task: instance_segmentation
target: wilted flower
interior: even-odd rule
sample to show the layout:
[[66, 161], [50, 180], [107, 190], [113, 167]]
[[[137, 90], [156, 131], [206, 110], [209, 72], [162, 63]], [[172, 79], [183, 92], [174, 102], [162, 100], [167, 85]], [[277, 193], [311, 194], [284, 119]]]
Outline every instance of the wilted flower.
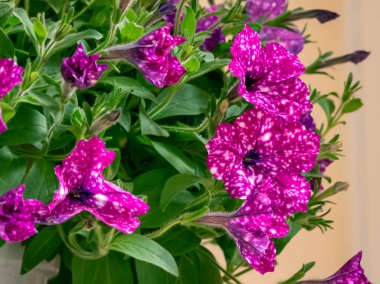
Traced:
[[0, 237], [8, 242], [20, 242], [25, 240], [36, 234], [37, 232], [35, 225], [38, 213], [44, 206], [42, 202], [33, 199], [27, 200], [23, 200], [23, 192], [26, 186], [22, 185], [9, 191], [0, 196]]
[[81, 89], [85, 89], [90, 87], [96, 84], [101, 75], [105, 72], [109, 65], [98, 65], [96, 61], [100, 58], [100, 54], [96, 54], [87, 56], [82, 45], [83, 44], [79, 44], [73, 56], [71, 57], [64, 58], [62, 63], [61, 70], [62, 75], [65, 81], [70, 85], [77, 88]]
[[223, 123], [218, 126], [216, 135], [206, 145], [208, 152], [207, 165], [214, 177], [223, 180], [227, 191], [234, 198], [243, 198], [249, 196], [253, 190], [261, 181], [269, 179], [271, 186], [271, 192], [263, 192], [274, 202], [280, 202], [276, 205], [281, 210], [280, 215], [287, 216], [297, 211], [303, 211], [307, 209], [307, 203], [310, 197], [310, 186], [307, 180], [301, 176], [301, 172], [307, 172], [313, 168], [319, 149], [320, 138], [317, 134], [307, 131], [299, 122], [291, 123], [285, 121], [280, 117], [255, 108], [247, 111], [235, 120], [234, 124]]
[[359, 252], [354, 256], [339, 269], [336, 273], [329, 277], [325, 279], [321, 280], [310, 280], [297, 282], [297, 284], [305, 284], [310, 283], [319, 284], [351, 284], [349, 283], [356, 284], [372, 284], [367, 278], [364, 273], [364, 269], [362, 268], [360, 264], [362, 257], [362, 252]]
[[49, 212], [45, 217], [46, 224], [57, 224], [65, 221], [77, 214], [85, 210], [90, 212], [103, 222], [119, 230], [124, 233], [131, 233], [137, 229], [140, 223], [139, 219], [135, 216], [145, 214], [149, 209], [148, 205], [138, 198], [120, 188], [111, 182], [105, 181], [102, 172], [105, 168], [111, 164], [115, 157], [115, 153], [105, 149], [105, 144], [99, 137], [94, 137], [88, 141], [80, 140], [73, 152], [63, 161], [63, 165], [58, 165], [55, 169], [60, 185], [58, 190], [54, 195], [53, 200], [49, 205]]
[[177, 83], [186, 70], [175, 56], [170, 53], [173, 48], [187, 40], [182, 37], [174, 36], [170, 35], [171, 24], [158, 29], [146, 35], [135, 43], [130, 45], [113, 47], [108, 50], [108, 54], [104, 56], [104, 59], [125, 59], [136, 66], [143, 74], [147, 80], [161, 88], [167, 85], [171, 85]]
[[286, 5], [286, 0], [248, 0], [246, 6], [247, 13], [249, 22], [255, 22], [262, 18], [266, 21], [267, 21], [280, 15], [285, 11]]
[[7, 129], [7, 127], [3, 120], [2, 116], [2, 112], [1, 103], [0, 106], [0, 134], [6, 131]]
[[246, 25], [244, 29], [235, 37], [231, 50], [233, 57], [229, 67], [233, 74], [241, 79], [238, 89], [238, 93], [249, 102], [268, 111], [285, 117], [289, 120], [298, 121], [301, 115], [312, 109], [312, 105], [308, 97], [309, 93], [307, 86], [298, 76], [305, 72], [305, 68], [299, 60], [297, 56], [290, 54], [282, 45], [275, 43], [269, 43], [262, 49], [258, 34]]
[[[280, 238], [287, 235], [289, 228], [283, 217], [279, 218], [272, 213], [271, 200], [265, 194], [259, 193], [252, 193], [247, 199], [240, 209], [236, 212], [231, 214], [218, 212], [209, 214], [197, 220], [199, 223], [211, 226], [223, 227], [237, 244], [239, 250], [242, 256], [254, 269], [263, 274], [274, 270], [276, 251], [272, 238]], [[268, 183], [264, 186], [270, 186]]]
[[0, 98], [4, 97], [9, 91], [17, 85], [19, 85], [22, 81], [22, 76], [21, 76], [24, 70], [22, 67], [18, 66], [16, 62], [11, 59], [7, 58], [3, 59], [0, 59]]
[[[201, 47], [205, 50], [210, 51], [212, 51], [218, 43], [223, 42], [225, 41], [225, 37], [220, 27], [216, 27], [216, 28], [212, 30], [210, 35], [204, 42]], [[214, 15], [212, 16], [204, 17], [198, 20], [196, 30], [196, 32], [208, 31], [214, 24], [218, 22], [219, 18], [218, 16]], [[208, 13], [216, 12], [218, 10], [218, 6], [215, 5], [210, 7], [205, 10]]]

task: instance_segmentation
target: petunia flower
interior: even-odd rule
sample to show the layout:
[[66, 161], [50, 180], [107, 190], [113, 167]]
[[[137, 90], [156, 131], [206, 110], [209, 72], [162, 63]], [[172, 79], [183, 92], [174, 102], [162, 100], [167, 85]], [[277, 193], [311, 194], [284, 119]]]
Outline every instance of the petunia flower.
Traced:
[[0, 134], [6, 131], [7, 129], [7, 127], [4, 121], [3, 122], [2, 113], [1, 103], [0, 105]]
[[96, 84], [101, 75], [105, 72], [109, 65], [104, 65], [100, 64], [98, 65], [96, 61], [100, 58], [101, 54], [96, 54], [87, 56], [82, 45], [83, 44], [79, 44], [73, 56], [71, 57], [64, 58], [61, 67], [61, 73], [65, 81], [70, 85], [77, 88], [81, 89], [85, 89], [90, 87]]
[[9, 91], [17, 85], [19, 85], [22, 81], [22, 76], [21, 76], [24, 70], [22, 67], [18, 66], [16, 62], [11, 59], [7, 58], [3, 59], [0, 59], [0, 98], [4, 97]]
[[304, 65], [299, 61], [298, 57], [289, 53], [284, 47], [277, 43], [269, 43], [262, 49], [258, 34], [247, 25], [245, 27], [235, 38], [231, 50], [233, 57], [229, 67], [233, 74], [241, 79], [238, 89], [238, 93], [247, 101], [265, 110], [285, 117], [289, 120], [298, 121], [301, 115], [312, 109], [312, 105], [308, 97], [309, 93], [307, 86], [302, 80], [298, 78], [305, 70]]
[[81, 139], [71, 154], [64, 160], [62, 165], [58, 165], [55, 169], [56, 174], [60, 183], [59, 188], [55, 193], [52, 201], [49, 205], [49, 213], [45, 216], [46, 224], [56, 224], [64, 222], [79, 213], [85, 210], [95, 215], [98, 219], [122, 232], [127, 234], [131, 233], [137, 229], [140, 223], [139, 219], [135, 216], [145, 214], [150, 208], [140, 199], [125, 191], [109, 181], [105, 181], [102, 173], [105, 168], [110, 165], [115, 158], [115, 153], [105, 149], [105, 144], [99, 137], [94, 137], [87, 141]]
[[7, 242], [20, 242], [29, 238], [37, 233], [35, 226], [35, 223], [38, 218], [38, 212], [45, 206], [42, 202], [33, 199], [27, 200], [23, 200], [23, 192], [25, 189], [25, 185], [20, 185], [20, 186], [9, 191], [0, 196], [0, 237]]
[[319, 149], [320, 136], [307, 130], [298, 122], [290, 123], [278, 116], [255, 108], [245, 112], [235, 120], [234, 124], [223, 123], [218, 126], [216, 134], [206, 145], [208, 151], [207, 164], [214, 178], [223, 180], [227, 191], [234, 198], [243, 198], [249, 196], [253, 190], [261, 182], [268, 179], [271, 184], [271, 190], [265, 193], [274, 202], [278, 202], [276, 206], [281, 216], [288, 216], [297, 211], [305, 211], [310, 197], [310, 186], [307, 180], [300, 173], [310, 171], [314, 166]]
[[[242, 256], [254, 269], [263, 274], [274, 270], [276, 251], [272, 238], [280, 238], [287, 235], [289, 228], [284, 218], [278, 218], [272, 213], [271, 200], [265, 194], [259, 193], [255, 193], [250, 195], [240, 209], [232, 214], [219, 212], [215, 213], [210, 213], [196, 221], [202, 224], [212, 226], [221, 227], [225, 229], [236, 243]], [[269, 183], [264, 186], [270, 186]]]
[[[212, 51], [218, 43], [223, 42], [225, 41], [225, 37], [222, 31], [221, 27], [218, 27], [212, 30], [210, 35], [204, 42], [201, 47], [203, 49], [208, 51]], [[199, 19], [197, 23], [196, 32], [208, 31], [214, 24], [218, 22], [219, 18], [218, 16], [214, 15], [212, 16], [204, 17]], [[216, 12], [218, 9], [218, 5], [214, 5], [204, 10], [208, 13]]]
[[346, 284], [350, 283], [355, 284], [372, 284], [367, 278], [364, 273], [364, 269], [362, 268], [360, 264], [362, 257], [362, 252], [359, 252], [354, 256], [339, 269], [336, 273], [329, 277], [325, 279], [321, 280], [309, 280], [297, 282], [297, 284], [303, 284], [312, 283], [319, 284], [317, 283], [324, 284]]
[[158, 29], [146, 35], [135, 43], [130, 45], [118, 46], [110, 48], [104, 58], [105, 59], [125, 59], [137, 67], [142, 72], [146, 79], [161, 88], [164, 86], [171, 85], [177, 83], [184, 73], [186, 73], [186, 69], [182, 66], [180, 61], [171, 53], [172, 49], [186, 41], [184, 37], [172, 36], [170, 33], [171, 27], [170, 23], [166, 26]]
[[[300, 53], [303, 49], [305, 43], [305, 39], [299, 30], [295, 26], [290, 30], [284, 28], [276, 27], [265, 26], [260, 32], [260, 39], [264, 42], [277, 42], [284, 46], [290, 52], [294, 54]], [[268, 21], [280, 15], [285, 12], [286, 8], [286, 0], [249, 0], [246, 5], [247, 17], [248, 15], [248, 21], [252, 22], [256, 22], [261, 19], [265, 21]]]

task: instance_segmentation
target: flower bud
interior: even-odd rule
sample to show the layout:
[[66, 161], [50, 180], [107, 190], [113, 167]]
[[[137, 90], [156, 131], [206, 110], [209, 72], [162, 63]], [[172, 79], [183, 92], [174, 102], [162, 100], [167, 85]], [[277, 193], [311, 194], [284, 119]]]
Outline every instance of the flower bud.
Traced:
[[102, 116], [93, 123], [89, 131], [90, 135], [91, 136], [95, 136], [99, 134], [101, 132], [107, 129], [116, 123], [119, 119], [121, 115], [121, 109], [119, 108]]
[[301, 11], [297, 11], [292, 14], [287, 20], [288, 21], [294, 21], [304, 19], [311, 19], [315, 18], [322, 24], [326, 23], [339, 17], [340, 15], [334, 12], [326, 10], [319, 9], [315, 9], [313, 10]]

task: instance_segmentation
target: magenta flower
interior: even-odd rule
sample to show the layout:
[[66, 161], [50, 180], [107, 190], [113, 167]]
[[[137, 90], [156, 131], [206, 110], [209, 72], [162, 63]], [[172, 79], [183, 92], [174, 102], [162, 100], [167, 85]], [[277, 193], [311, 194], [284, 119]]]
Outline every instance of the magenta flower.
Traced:
[[108, 67], [108, 65], [98, 65], [96, 61], [100, 58], [101, 54], [96, 54], [87, 56], [82, 45], [83, 44], [79, 44], [73, 56], [71, 57], [64, 58], [62, 63], [61, 70], [62, 75], [65, 81], [71, 85], [77, 88], [81, 89], [85, 89], [95, 85], [98, 80]]
[[[204, 42], [201, 47], [205, 50], [210, 51], [212, 51], [218, 43], [223, 42], [225, 41], [225, 37], [220, 27], [218, 27], [213, 30], [212, 30], [210, 35]], [[196, 32], [208, 31], [214, 24], [218, 22], [219, 18], [220, 17], [213, 15], [215, 16], [210, 16], [199, 19], [197, 23]], [[208, 13], [216, 12], [218, 10], [218, 6], [215, 5], [210, 7], [205, 10]]]
[[298, 121], [301, 115], [312, 109], [312, 105], [308, 97], [309, 93], [307, 86], [299, 77], [306, 69], [296, 56], [291, 54], [282, 46], [276, 43], [268, 43], [265, 48], [261, 48], [261, 43], [259, 39], [258, 34], [246, 25], [244, 29], [235, 37], [231, 50], [233, 57], [229, 67], [233, 74], [241, 79], [238, 89], [238, 93], [249, 102], [268, 111], [285, 117], [289, 120]]
[[288, 216], [297, 211], [305, 211], [310, 197], [310, 186], [307, 180], [301, 176], [301, 172], [307, 172], [313, 168], [319, 149], [320, 137], [316, 134], [308, 131], [298, 122], [291, 123], [284, 121], [281, 117], [255, 108], [247, 111], [235, 120], [234, 124], [223, 123], [218, 126], [216, 135], [206, 145], [208, 152], [207, 165], [214, 177], [224, 181], [226, 189], [233, 198], [243, 198], [249, 196], [253, 190], [261, 181], [269, 179], [271, 183], [270, 191], [264, 192], [276, 205], [281, 216]]
[[286, 48], [290, 53], [294, 54], [298, 54], [304, 49], [305, 39], [301, 32], [296, 28], [290, 30], [283, 28], [265, 26], [260, 33], [260, 37], [261, 41], [266, 42], [276, 42], [280, 44]]
[[128, 46], [119, 46], [108, 49], [109, 53], [103, 57], [106, 59], [125, 59], [136, 66], [143, 74], [147, 80], [161, 88], [164, 86], [171, 85], [177, 83], [182, 76], [186, 71], [179, 60], [174, 55], [170, 53], [172, 49], [186, 41], [184, 37], [172, 36], [170, 33], [171, 27], [170, 23], [166, 26], [158, 29], [146, 35], [135, 43]]
[[249, 22], [255, 22], [262, 18], [265, 22], [280, 15], [285, 11], [286, 7], [286, 0], [249, 0], [246, 5], [246, 9], [248, 17]]
[[[225, 228], [234, 241], [235, 241], [242, 256], [254, 269], [263, 274], [274, 270], [276, 252], [274, 244], [271, 238], [280, 238], [287, 235], [289, 228], [283, 217], [282, 219], [272, 214], [271, 201], [265, 194], [257, 193], [250, 195], [240, 209], [236, 212], [231, 214], [225, 213], [210, 213], [197, 221], [202, 224], [221, 227]], [[268, 183], [264, 186], [270, 186]]]
[[6, 131], [7, 129], [7, 127], [3, 120], [2, 116], [2, 112], [1, 103], [0, 106], [0, 134]]
[[44, 207], [43, 203], [37, 200], [23, 200], [23, 192], [26, 186], [22, 185], [9, 191], [0, 196], [0, 237], [8, 242], [20, 242], [29, 238], [37, 233], [35, 226], [35, 223], [38, 217], [38, 212]]
[[18, 66], [16, 62], [11, 59], [7, 58], [3, 59], [0, 59], [0, 98], [4, 97], [9, 91], [17, 85], [19, 85], [22, 81], [22, 76], [21, 76], [24, 70], [22, 67]]
[[103, 222], [127, 234], [131, 233], [137, 229], [140, 223], [139, 219], [135, 216], [145, 214], [149, 209], [148, 205], [138, 198], [120, 188], [111, 182], [105, 181], [102, 172], [105, 168], [111, 164], [115, 157], [115, 153], [105, 149], [105, 144], [99, 137], [94, 137], [88, 141], [80, 140], [73, 152], [63, 161], [63, 165], [58, 165], [55, 169], [60, 185], [58, 190], [54, 195], [52, 203], [49, 204], [49, 212], [46, 217], [46, 224], [57, 224], [65, 221], [77, 214], [85, 210], [90, 212]]

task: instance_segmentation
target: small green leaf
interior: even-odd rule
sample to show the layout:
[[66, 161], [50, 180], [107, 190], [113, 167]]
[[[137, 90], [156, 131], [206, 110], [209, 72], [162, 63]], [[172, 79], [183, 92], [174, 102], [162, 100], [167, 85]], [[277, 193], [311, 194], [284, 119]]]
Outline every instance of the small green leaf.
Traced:
[[151, 135], [158, 136], [169, 137], [170, 136], [169, 132], [162, 128], [145, 114], [145, 113], [141, 108], [139, 113], [141, 128], [141, 133], [144, 135]]
[[174, 276], [178, 276], [178, 269], [175, 261], [171, 254], [156, 242], [141, 235], [133, 234], [131, 235], [121, 235], [117, 237], [112, 241], [110, 245], [110, 249], [116, 251], [123, 253], [139, 260], [147, 262], [155, 265], [161, 268]]
[[300, 231], [302, 227], [296, 223], [288, 222], [290, 229], [289, 233], [283, 238], [274, 238], [273, 240], [276, 248], [276, 252], [278, 256], [286, 246], [295, 235]]
[[35, 142], [39, 141], [46, 137], [47, 133], [47, 125], [45, 116], [36, 110], [25, 106], [21, 106], [17, 111], [15, 116], [11, 119], [7, 125], [8, 126], [8, 130], [0, 135], [0, 145], [12, 145], [31, 144]]
[[359, 109], [363, 106], [362, 100], [358, 98], [354, 98], [346, 103], [343, 107], [342, 112], [343, 114], [348, 113], [354, 112], [355, 111]]
[[8, 36], [2, 28], [0, 28], [0, 43], [1, 41], [0, 48], [0, 57], [5, 58], [13, 58], [14, 56], [14, 47], [12, 42], [9, 38]]
[[120, 33], [121, 32], [122, 41], [125, 42], [131, 42], [135, 41], [143, 36], [144, 32], [144, 27], [141, 26], [136, 24], [137, 23], [130, 22], [132, 23], [128, 23], [121, 29]]
[[65, 4], [66, 4], [67, 0], [45, 0], [51, 7], [55, 12], [57, 14], [59, 13]]
[[191, 58], [190, 58], [183, 63], [183, 65], [188, 72], [196, 72], [200, 68], [200, 64], [199, 60], [193, 57]]
[[24, 274], [28, 272], [38, 265], [41, 262], [47, 258], [59, 247], [62, 242], [56, 227], [52, 226], [47, 226], [40, 231], [27, 245], [24, 252], [21, 270], [21, 274]]
[[37, 38], [41, 44], [45, 41], [47, 37], [47, 33], [46, 29], [44, 25], [40, 20], [36, 18], [36, 19], [33, 20], [33, 28], [34, 32], [37, 37]]
[[195, 172], [195, 165], [185, 154], [175, 147], [171, 145], [166, 143], [160, 142], [151, 141], [152, 144], [156, 151], [169, 163], [176, 169], [181, 173], [185, 173], [194, 174]]
[[168, 179], [163, 189], [162, 190], [160, 201], [160, 208], [163, 210], [167, 209], [166, 208], [170, 202], [179, 192], [183, 191], [192, 186], [202, 183], [203, 179], [203, 178], [190, 174], [178, 174]]
[[160, 268], [152, 264], [142, 261], [136, 260], [135, 262], [136, 266], [136, 270], [138, 281], [139, 284], [150, 284], [154, 283], [161, 284], [171, 284], [176, 283], [176, 278], [172, 275], [166, 272]]
[[31, 168], [25, 180], [26, 189], [24, 195], [25, 198], [33, 199], [37, 199], [42, 201], [46, 203], [52, 200], [53, 193], [57, 190], [58, 186], [58, 182], [54, 170], [55, 165], [43, 159], [40, 159], [35, 162]]
[[315, 262], [310, 262], [308, 263], [303, 265], [301, 269], [291, 277], [288, 280], [277, 283], [279, 284], [293, 284], [300, 280], [305, 276], [307, 272], [313, 268], [315, 264]]
[[170, 234], [167, 234], [157, 239], [157, 242], [170, 252], [172, 255], [177, 256], [182, 255], [194, 250], [201, 243], [201, 239], [189, 229], [182, 227], [175, 227], [170, 230]]
[[0, 26], [4, 26], [8, 19], [11, 15], [13, 10], [13, 6], [11, 4], [5, 3], [0, 3]]
[[9, 105], [1, 101], [0, 106], [2, 110], [2, 113], [3, 119], [5, 123], [9, 121], [15, 114], [15, 110]]
[[59, 50], [65, 49], [74, 45], [80, 40], [84, 40], [91, 39], [99, 40], [102, 39], [103, 35], [97, 31], [93, 29], [90, 29], [76, 33], [73, 33], [66, 36], [61, 40], [57, 42], [54, 46], [54, 52], [61, 51]]
[[197, 22], [196, 21], [196, 17], [194, 12], [191, 7], [187, 6], [186, 7], [185, 16], [181, 24], [181, 34], [189, 37], [193, 36], [196, 30], [196, 26]]
[[335, 109], [335, 105], [333, 100], [326, 98], [323, 99], [320, 99], [318, 103], [319, 103], [320, 107], [321, 106], [325, 113], [327, 118], [330, 119]]
[[26, 13], [24, 9], [20, 8], [16, 8], [13, 12], [14, 16], [18, 18], [23, 25], [25, 32], [37, 50], [38, 50], [39, 44], [39, 42], [34, 32], [34, 29], [33, 24]]
[[8, 147], [4, 147], [0, 149], [0, 194], [1, 194], [19, 185], [20, 185], [22, 179], [25, 173], [26, 169], [26, 163], [24, 159], [14, 154], [10, 151]]

